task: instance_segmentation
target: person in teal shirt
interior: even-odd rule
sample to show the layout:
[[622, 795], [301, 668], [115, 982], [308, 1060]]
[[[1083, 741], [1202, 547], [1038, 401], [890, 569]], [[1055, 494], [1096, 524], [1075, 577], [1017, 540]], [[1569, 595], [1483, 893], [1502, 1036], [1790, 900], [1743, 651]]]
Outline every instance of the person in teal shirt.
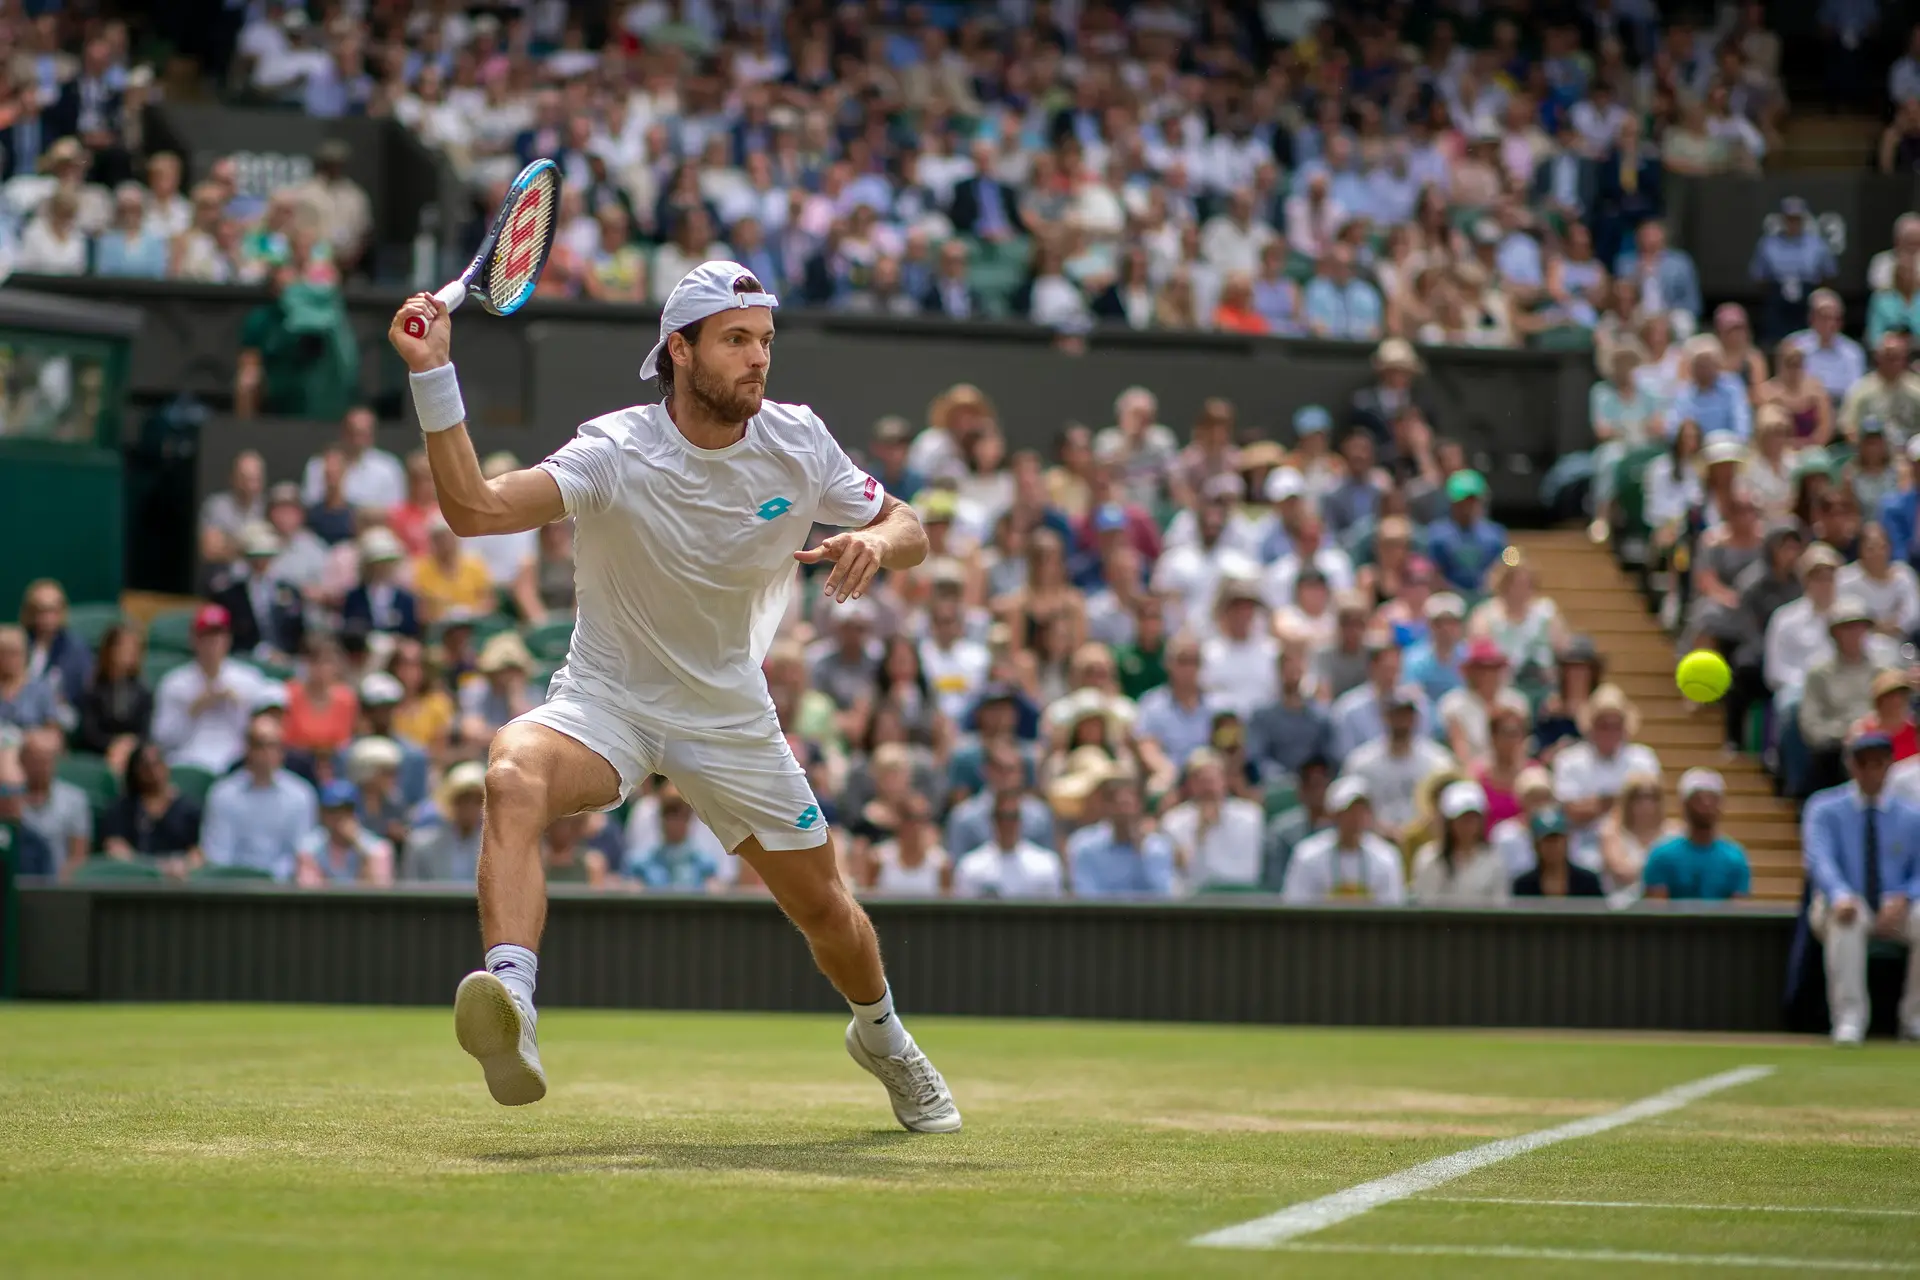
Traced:
[[674, 790], [662, 794], [660, 808], [661, 841], [652, 848], [630, 860], [627, 867], [628, 874], [649, 889], [679, 892], [707, 892], [721, 872], [716, 858], [692, 838], [692, 811], [689, 803]]
[[1865, 344], [1870, 348], [1876, 346], [1883, 335], [1890, 330], [1901, 329], [1920, 335], [1920, 274], [1911, 266], [1903, 262], [1895, 269], [1892, 287], [1871, 293], [1868, 304], [1865, 329]]
[[1743, 848], [1719, 833], [1725, 780], [1714, 770], [1695, 768], [1684, 773], [1678, 787], [1687, 830], [1660, 842], [1649, 852], [1641, 876], [1646, 897], [1653, 898], [1718, 901], [1747, 896], [1750, 891], [1750, 868]]

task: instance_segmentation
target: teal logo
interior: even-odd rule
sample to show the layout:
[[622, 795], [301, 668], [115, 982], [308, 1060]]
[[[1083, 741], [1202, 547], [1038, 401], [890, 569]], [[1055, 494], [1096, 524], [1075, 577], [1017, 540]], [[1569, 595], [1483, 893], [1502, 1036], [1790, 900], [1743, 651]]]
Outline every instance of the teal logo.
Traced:
[[809, 805], [799, 816], [795, 824], [798, 830], [810, 830], [819, 820], [819, 808], [814, 805]]
[[792, 509], [793, 504], [789, 499], [782, 497], [776, 497], [761, 504], [757, 509], [757, 514], [764, 520], [773, 520], [783, 515]]

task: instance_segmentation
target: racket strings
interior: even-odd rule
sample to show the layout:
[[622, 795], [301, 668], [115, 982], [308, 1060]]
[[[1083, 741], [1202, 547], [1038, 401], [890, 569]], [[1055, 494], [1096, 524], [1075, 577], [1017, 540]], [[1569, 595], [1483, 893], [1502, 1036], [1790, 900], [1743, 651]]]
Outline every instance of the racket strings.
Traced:
[[536, 277], [544, 263], [551, 240], [558, 197], [558, 184], [552, 172], [542, 174], [520, 195], [502, 229], [488, 270], [488, 292], [490, 297], [503, 304], [519, 297]]

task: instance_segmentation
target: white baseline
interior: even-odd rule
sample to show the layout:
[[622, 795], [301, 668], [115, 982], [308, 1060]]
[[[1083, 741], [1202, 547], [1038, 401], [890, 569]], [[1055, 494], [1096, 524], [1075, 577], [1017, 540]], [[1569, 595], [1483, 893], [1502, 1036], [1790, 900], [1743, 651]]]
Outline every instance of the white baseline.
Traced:
[[1909, 1218], [1920, 1218], [1920, 1209], [1883, 1208], [1879, 1207], [1711, 1204], [1490, 1197], [1457, 1197], [1431, 1196], [1422, 1198], [1422, 1203], [1476, 1204], [1683, 1212], [1816, 1215]]
[[1807, 1272], [1912, 1273], [1920, 1268], [1908, 1263], [1861, 1259], [1800, 1258], [1727, 1254], [1707, 1254], [1522, 1247], [1515, 1246], [1379, 1245], [1306, 1242], [1281, 1245], [1279, 1251], [1300, 1253], [1426, 1257], [1459, 1257], [1604, 1263], [1614, 1265], [1637, 1265], [1784, 1269]]
[[1190, 1243], [1206, 1247], [1257, 1249], [1268, 1248], [1327, 1228], [1387, 1204], [1417, 1196], [1480, 1169], [1553, 1144], [1594, 1135], [1674, 1111], [1705, 1096], [1764, 1078], [1775, 1069], [1771, 1066], [1746, 1066], [1680, 1085], [1608, 1113], [1582, 1118], [1559, 1126], [1502, 1139], [1422, 1163], [1404, 1171], [1355, 1186], [1319, 1199], [1300, 1203], [1267, 1216], [1198, 1236]]

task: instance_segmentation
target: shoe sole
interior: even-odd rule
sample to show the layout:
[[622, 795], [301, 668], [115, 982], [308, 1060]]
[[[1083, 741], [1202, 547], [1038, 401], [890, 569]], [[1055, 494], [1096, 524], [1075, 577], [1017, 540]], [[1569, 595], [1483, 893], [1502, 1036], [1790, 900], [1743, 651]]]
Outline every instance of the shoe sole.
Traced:
[[854, 1027], [850, 1023], [844, 1040], [850, 1056], [856, 1063], [882, 1084], [898, 1122], [909, 1131], [921, 1133], [947, 1133], [959, 1131], [962, 1126], [962, 1119], [956, 1108], [950, 1120], [914, 1121], [901, 1113], [891, 1090], [886, 1088], [885, 1082], [872, 1064], [873, 1057], [859, 1042]]
[[544, 1097], [548, 1086], [542, 1069], [520, 1056], [521, 1014], [508, 988], [492, 973], [481, 971], [466, 976], [457, 990], [455, 1008], [455, 1032], [462, 1049], [481, 1063], [490, 1094], [500, 1105], [517, 1106], [535, 1103]]

